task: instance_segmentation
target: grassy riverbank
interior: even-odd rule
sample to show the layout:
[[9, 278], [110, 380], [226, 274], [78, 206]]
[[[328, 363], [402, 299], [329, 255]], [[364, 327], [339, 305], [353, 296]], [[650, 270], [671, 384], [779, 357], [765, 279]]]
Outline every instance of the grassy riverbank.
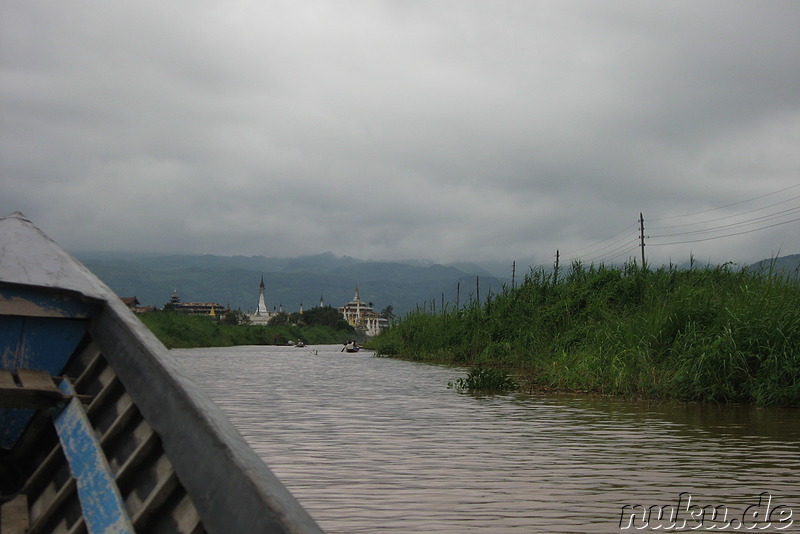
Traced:
[[339, 330], [325, 326], [264, 325], [232, 325], [203, 316], [194, 316], [172, 311], [160, 311], [141, 315], [141, 321], [169, 348], [187, 348], [220, 346], [285, 344], [290, 340], [295, 342], [301, 340], [308, 344], [340, 344], [354, 335], [350, 330]]
[[532, 271], [520, 286], [459, 309], [446, 309], [437, 313], [414, 312], [370, 343], [379, 354], [433, 362], [504, 369], [516, 376], [524, 387], [530, 387], [694, 401], [741, 402], [763, 405], [798, 405], [800, 397], [800, 285], [783, 277], [733, 269], [728, 267], [682, 270], [667, 268], [652, 270], [630, 265], [620, 268], [575, 265], [557, 280], [544, 271]]

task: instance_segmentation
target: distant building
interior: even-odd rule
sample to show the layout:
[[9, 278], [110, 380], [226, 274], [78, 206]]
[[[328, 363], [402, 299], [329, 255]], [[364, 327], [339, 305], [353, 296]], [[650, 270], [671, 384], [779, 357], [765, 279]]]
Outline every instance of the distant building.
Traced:
[[125, 305], [135, 313], [140, 314], [151, 312], [156, 310], [155, 306], [141, 306], [137, 298], [135, 297], [121, 297], [121, 299]]
[[263, 325], [268, 323], [271, 318], [277, 314], [277, 312], [270, 312], [266, 305], [264, 277], [262, 273], [259, 289], [259, 299], [256, 311], [248, 316], [252, 325]]
[[169, 303], [165, 304], [165, 309], [170, 309], [193, 315], [222, 316], [226, 311], [225, 307], [217, 303], [205, 302], [181, 302], [177, 292], [173, 292]]
[[371, 306], [361, 300], [358, 287], [356, 287], [354, 299], [338, 309], [348, 323], [358, 331], [368, 336], [376, 336], [384, 329], [388, 327], [388, 320], [378, 313], [374, 312]]
[[134, 311], [135, 311], [138, 306], [139, 308], [140, 303], [136, 297], [135, 296], [133, 297], [121, 297], [121, 299], [126, 306], [130, 309]]

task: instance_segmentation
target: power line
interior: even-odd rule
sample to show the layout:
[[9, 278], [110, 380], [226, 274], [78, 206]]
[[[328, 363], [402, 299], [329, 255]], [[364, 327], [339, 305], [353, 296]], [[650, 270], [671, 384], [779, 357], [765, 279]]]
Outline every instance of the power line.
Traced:
[[[668, 226], [654, 227], [649, 228], [652, 230], [658, 230], [676, 228], [691, 226], [698, 224], [720, 221], [721, 220], [729, 219], [738, 217], [777, 206], [795, 200], [800, 199], [800, 196], [796, 196], [770, 205], [750, 210], [737, 214], [720, 217], [703, 221]], [[659, 220], [658, 218], [653, 220]]]
[[[629, 232], [643, 222], [643, 219], [620, 230], [604, 239], [562, 254], [561, 257], [568, 258], [570, 262], [581, 261], [588, 263], [594, 263], [598, 261], [610, 261], [625, 255], [629, 255], [640, 247], [644, 250], [644, 239], [648, 239], [647, 246], [663, 246], [696, 243], [748, 234], [799, 221], [797, 218], [721, 235], [661, 243], [650, 241], [660, 239], [687, 236], [695, 236], [750, 226], [780, 219], [800, 212], [800, 205], [739, 221], [734, 220], [750, 214], [770, 209], [800, 199], [800, 195], [791, 198], [736, 214], [723, 216], [696, 222], [648, 228], [648, 230], [666, 230], [690, 227], [698, 228], [679, 232], [651, 235], [645, 235], [643, 227], [641, 234], [632, 239]], [[689, 217], [751, 202], [800, 187], [799, 183], [766, 194], [722, 206], [684, 215], [656, 218], [650, 221], [659, 221]], [[733, 219], [734, 222], [703, 228], [705, 224]], [[590, 259], [583, 259], [576, 253], [585, 252], [584, 256], [591, 255]]]
[[790, 223], [800, 221], [800, 218], [790, 220], [750, 230], [729, 234], [701, 239], [666, 243], [649, 243], [650, 246], [663, 246], [681, 244], [694, 243], [707, 241], [741, 235], [747, 234]]
[[[632, 242], [629, 238], [626, 240], [620, 240], [610, 244], [603, 248], [593, 252], [593, 254], [590, 261], [600, 258], [602, 258], [617, 251], [621, 248], [626, 246]], [[585, 261], [580, 256], [574, 256], [570, 257], [570, 261], [576, 261], [574, 260]]]
[[759, 217], [753, 218], [746, 220], [704, 229], [657, 235], [651, 235], [648, 237], [655, 238], [676, 237], [686, 235], [700, 234], [713, 232], [725, 229], [746, 226], [759, 221], [763, 221], [772, 220], [783, 217], [795, 212], [800, 211], [800, 206], [771, 214], [764, 215]]
[[618, 253], [614, 256], [608, 257], [608, 255], [616, 252], [626, 247], [630, 247], [633, 245], [632, 249], [637, 249], [638, 237], [632, 240], [629, 240], [613, 249], [614, 250], [610, 250], [603, 254], [595, 256], [588, 260], [588, 263], [592, 263], [598, 260], [605, 259], [612, 259], [626, 252]]
[[692, 216], [718, 210], [753, 201], [783, 192], [795, 188], [800, 187], [800, 183], [762, 195], [748, 199], [736, 202], [716, 208], [712, 208], [692, 213], [681, 215], [656, 218], [650, 219], [652, 221], [667, 220], [672, 219]]
[[635, 251], [639, 248], [637, 244], [630, 248], [611, 257], [605, 258], [608, 262], [609, 261], [613, 260], [621, 256], [627, 255], [629, 256]]
[[[585, 246], [569, 251], [563, 253], [564, 256], [573, 256], [578, 252], [593, 248], [603, 243], [612, 239], [636, 226], [636, 223], [635, 223], [615, 233], [607, 238]], [[605, 246], [612, 246], [619, 241], [615, 241], [615, 242], [611, 244]], [[601, 247], [601, 251], [604, 247]]]

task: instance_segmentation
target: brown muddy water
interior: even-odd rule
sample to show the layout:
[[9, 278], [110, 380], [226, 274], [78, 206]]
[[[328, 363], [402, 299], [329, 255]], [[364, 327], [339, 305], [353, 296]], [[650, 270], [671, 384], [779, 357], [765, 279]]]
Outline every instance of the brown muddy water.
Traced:
[[339, 346], [237, 347], [170, 351], [187, 374], [221, 407], [248, 442], [327, 532], [466, 533], [604, 532], [716, 530], [774, 532], [800, 532], [800, 410], [637, 402], [582, 396], [520, 394], [478, 397], [448, 389], [447, 383], [465, 375], [465, 370], [375, 357], [370, 352], [342, 353]]

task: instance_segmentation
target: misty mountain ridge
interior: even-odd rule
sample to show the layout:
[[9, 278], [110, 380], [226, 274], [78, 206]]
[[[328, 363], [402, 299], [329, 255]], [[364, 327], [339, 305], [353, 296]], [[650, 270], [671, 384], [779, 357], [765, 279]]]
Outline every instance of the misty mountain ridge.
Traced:
[[[292, 258], [274, 258], [262, 256], [235, 256], [119, 253], [111, 252], [82, 252], [74, 255], [121, 297], [136, 296], [142, 305], [163, 306], [175, 291], [183, 302], [214, 302], [247, 312], [254, 310], [258, 302], [260, 280], [263, 274], [266, 287], [267, 308], [290, 312], [312, 308], [321, 302], [336, 308], [353, 299], [356, 285], [363, 300], [372, 303], [377, 312], [391, 305], [396, 315], [404, 315], [419, 306], [440, 309], [443, 298], [445, 305], [452, 307], [458, 298], [462, 305], [479, 295], [482, 301], [489, 292], [499, 293], [504, 285], [511, 285], [512, 262], [469, 263], [465, 262], [443, 265], [425, 260], [383, 261], [363, 260], [347, 256], [338, 256], [330, 252]], [[771, 269], [797, 277], [800, 272], [800, 253], [757, 262], [747, 267], [759, 270]], [[516, 281], [522, 281], [531, 268], [516, 261]]]
[[796, 279], [800, 278], [800, 254], [794, 254], [772, 259], [764, 259], [749, 266], [750, 269], [763, 272], [768, 271], [786, 275]]
[[82, 252], [74, 255], [120, 296], [129, 297], [136, 296], [141, 304], [162, 307], [175, 291], [183, 302], [214, 302], [247, 312], [254, 310], [258, 302], [260, 280], [264, 277], [267, 305], [270, 310], [298, 311], [302, 303], [304, 310], [319, 305], [321, 299], [327, 305], [338, 307], [353, 299], [356, 286], [363, 301], [372, 302], [377, 312], [391, 305], [395, 314], [404, 315], [418, 306], [441, 307], [443, 294], [445, 303], [453, 306], [458, 298], [462, 304], [475, 297], [478, 289], [483, 299], [489, 291], [500, 292], [504, 283], [510, 282], [478, 269], [468, 273], [454, 267], [416, 260], [394, 262], [363, 260], [329, 253], [291, 258], [273, 258], [261, 256], [235, 256], [155, 254], [135, 255], [130, 253]]

